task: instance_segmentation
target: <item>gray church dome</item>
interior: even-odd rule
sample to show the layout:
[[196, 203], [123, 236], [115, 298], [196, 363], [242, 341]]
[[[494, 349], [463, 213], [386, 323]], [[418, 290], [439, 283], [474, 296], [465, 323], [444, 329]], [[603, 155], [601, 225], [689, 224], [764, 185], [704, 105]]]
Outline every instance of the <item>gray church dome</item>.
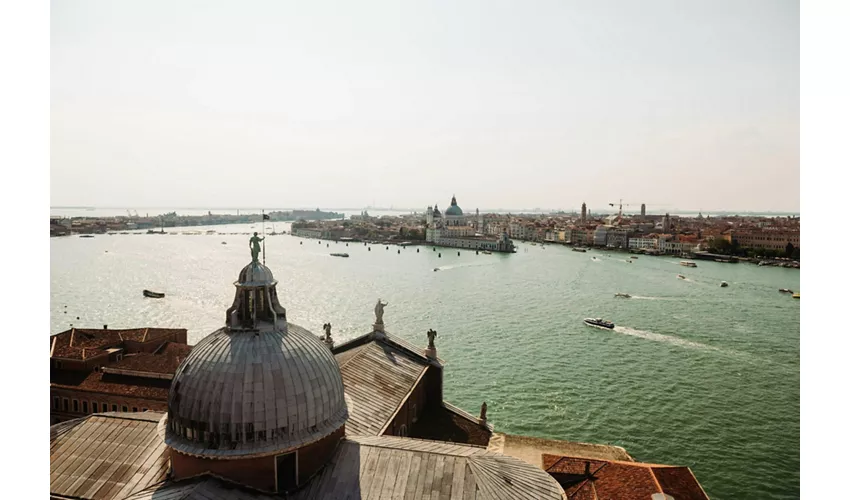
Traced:
[[160, 424], [166, 443], [177, 451], [194, 456], [228, 458], [271, 455], [298, 448], [323, 439], [343, 427], [348, 416], [341, 373], [331, 352], [316, 335], [301, 327], [286, 322], [284, 308], [278, 303], [274, 280], [270, 270], [254, 261], [241, 271], [234, 303], [227, 313], [227, 326], [212, 333], [199, 342], [177, 369], [169, 391], [167, 415]]

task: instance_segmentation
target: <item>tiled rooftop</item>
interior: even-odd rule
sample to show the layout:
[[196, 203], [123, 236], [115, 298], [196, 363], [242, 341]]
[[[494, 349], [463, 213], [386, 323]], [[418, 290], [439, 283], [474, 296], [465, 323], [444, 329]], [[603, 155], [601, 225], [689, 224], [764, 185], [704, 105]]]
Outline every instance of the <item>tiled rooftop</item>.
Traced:
[[51, 370], [51, 387], [64, 388], [90, 392], [143, 398], [163, 401], [167, 401], [170, 380], [144, 378], [104, 373], [97, 371], [87, 372]]
[[171, 342], [166, 342], [158, 350], [153, 353], [140, 353], [125, 355], [122, 360], [109, 365], [109, 368], [166, 374], [174, 374], [179, 365], [188, 355], [193, 346]]
[[563, 486], [568, 498], [595, 500], [614, 498], [624, 500], [648, 500], [653, 494], [662, 493], [678, 500], [708, 500], [707, 496], [689, 468], [673, 466], [632, 462], [597, 460], [583, 458], [543, 454], [543, 468]]
[[103, 348], [119, 346], [125, 341], [147, 342], [185, 331], [184, 329], [148, 328], [118, 330], [114, 329], [81, 329], [73, 328], [51, 336], [51, 357], [70, 359], [84, 359], [103, 353]]

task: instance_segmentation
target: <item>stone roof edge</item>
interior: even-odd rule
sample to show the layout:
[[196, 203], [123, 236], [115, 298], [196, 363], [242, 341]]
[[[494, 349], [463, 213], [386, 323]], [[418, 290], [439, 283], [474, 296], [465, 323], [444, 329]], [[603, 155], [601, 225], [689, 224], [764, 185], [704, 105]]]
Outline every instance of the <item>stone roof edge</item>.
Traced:
[[[443, 408], [471, 422], [477, 425], [480, 425], [478, 418], [462, 409], [450, 403], [443, 401], [441, 404]], [[489, 421], [485, 421], [485, 425], [491, 433], [494, 432], [494, 427]]]
[[[370, 440], [379, 439], [412, 441], [445, 445], [450, 447], [473, 448], [482, 452], [481, 456], [508, 456], [488, 450], [486, 446], [464, 443], [457, 443], [438, 440], [417, 438], [394, 436], [371, 436], [352, 435], [345, 436], [344, 440], [357, 443], [363, 446], [369, 446], [377, 448], [383, 448], [400, 449], [389, 444], [367, 442]], [[427, 453], [452, 456], [463, 456], [467, 458], [472, 456], [457, 455], [448, 451], [430, 450], [430, 451], [401, 448], [402, 450], [407, 451]]]

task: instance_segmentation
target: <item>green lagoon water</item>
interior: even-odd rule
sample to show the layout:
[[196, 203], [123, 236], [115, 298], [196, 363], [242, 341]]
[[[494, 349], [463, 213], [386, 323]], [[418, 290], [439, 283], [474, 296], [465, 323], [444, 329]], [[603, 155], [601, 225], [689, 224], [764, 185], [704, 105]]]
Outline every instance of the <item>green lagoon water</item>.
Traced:
[[[703, 262], [696, 268], [681, 267], [675, 258], [641, 256], [629, 265], [626, 254], [601, 251], [573, 252], [567, 247], [520, 244], [518, 254], [488, 255], [442, 248], [442, 258], [428, 247], [399, 248], [322, 242], [285, 236], [268, 236], [266, 262], [279, 281], [278, 292], [290, 320], [320, 334], [322, 323], [331, 322], [337, 343], [370, 332], [374, 303], [379, 297], [389, 302], [384, 317], [389, 332], [424, 347], [428, 328], [436, 328], [438, 355], [446, 361], [445, 396], [448, 401], [476, 414], [482, 401], [488, 401], [488, 414], [498, 431], [621, 446], [639, 461], [690, 466], [711, 498], [749, 498], [774, 499], [799, 497], [800, 303], [777, 289], [799, 289], [799, 270]], [[222, 325], [234, 295], [233, 281], [250, 259], [247, 235], [100, 235], [90, 239], [74, 237], [51, 238], [51, 334], [70, 327], [187, 327], [191, 344]], [[617, 323], [615, 332], [586, 327], [581, 319], [602, 316]], [[208, 228], [174, 228], [170, 231], [249, 232], [245, 225]], [[146, 288], [167, 293], [163, 300], [144, 299], [141, 290]], [[329, 257], [330, 251], [350, 253], [349, 259]], [[628, 292], [632, 299], [613, 298], [615, 292]]]

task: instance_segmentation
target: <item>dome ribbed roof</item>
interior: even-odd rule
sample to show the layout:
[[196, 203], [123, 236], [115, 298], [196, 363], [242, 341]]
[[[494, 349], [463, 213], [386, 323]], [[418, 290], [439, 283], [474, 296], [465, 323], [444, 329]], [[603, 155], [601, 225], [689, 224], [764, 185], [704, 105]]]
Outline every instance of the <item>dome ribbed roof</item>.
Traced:
[[248, 286], [256, 286], [276, 284], [271, 270], [263, 264], [251, 262], [240, 271], [237, 285]]
[[446, 208], [445, 215], [450, 216], [462, 216], [463, 212], [457, 204], [455, 197], [453, 195], [449, 208]]
[[200, 341], [177, 369], [169, 392], [167, 416], [160, 425], [167, 444], [178, 451], [193, 455], [216, 457], [254, 456], [277, 453], [303, 446], [327, 436], [340, 428], [348, 417], [340, 371], [331, 351], [312, 333], [294, 324], [287, 324], [282, 328], [246, 332], [232, 331], [227, 328], [219, 329]]

